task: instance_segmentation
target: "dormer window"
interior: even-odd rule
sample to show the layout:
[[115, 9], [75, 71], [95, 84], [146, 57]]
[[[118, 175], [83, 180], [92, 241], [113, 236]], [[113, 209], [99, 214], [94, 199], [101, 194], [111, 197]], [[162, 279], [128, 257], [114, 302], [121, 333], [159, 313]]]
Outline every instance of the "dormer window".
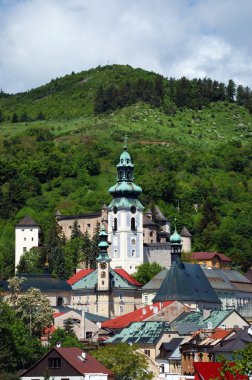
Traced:
[[61, 368], [61, 358], [49, 358], [48, 361], [48, 368]]

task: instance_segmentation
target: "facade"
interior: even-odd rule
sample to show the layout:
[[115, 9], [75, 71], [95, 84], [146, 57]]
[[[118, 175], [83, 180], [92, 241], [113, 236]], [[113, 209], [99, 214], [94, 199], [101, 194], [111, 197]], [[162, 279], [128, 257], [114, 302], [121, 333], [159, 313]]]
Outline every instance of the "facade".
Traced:
[[41, 359], [34, 365], [23, 373], [21, 380], [43, 380], [45, 377], [51, 380], [111, 380], [115, 378], [112, 372], [104, 366], [97, 360], [79, 348], [73, 347], [66, 348], [56, 347], [58, 348], [53, 348]]
[[17, 268], [18, 264], [19, 264], [21, 256], [25, 253], [29, 251], [31, 248], [40, 246], [39, 245], [39, 238], [40, 228], [38, 224], [31, 217], [27, 216], [26, 216], [16, 225], [15, 230], [15, 268]]

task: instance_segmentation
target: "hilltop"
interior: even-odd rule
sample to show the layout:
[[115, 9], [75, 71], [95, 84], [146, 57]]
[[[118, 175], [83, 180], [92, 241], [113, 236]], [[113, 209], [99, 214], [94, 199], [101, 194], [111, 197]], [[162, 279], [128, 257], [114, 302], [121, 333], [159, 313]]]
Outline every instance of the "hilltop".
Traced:
[[[14, 236], [14, 226], [25, 214], [29, 214], [42, 226], [46, 238], [57, 209], [63, 214], [99, 211], [102, 204], [111, 201], [107, 190], [116, 180], [116, 164], [122, 149], [124, 137], [128, 135], [128, 146], [135, 163], [135, 181], [143, 188], [142, 201], [147, 208], [155, 201], [172, 223], [176, 215], [180, 227], [186, 224], [193, 236], [193, 249], [220, 251], [230, 256], [238, 266], [245, 270], [252, 264], [252, 223], [250, 209], [252, 200], [251, 159], [252, 117], [250, 113], [251, 90], [244, 91], [243, 97], [232, 94], [229, 87], [211, 80], [166, 79], [157, 74], [126, 66], [114, 65], [102, 67], [56, 79], [45, 85], [27, 92], [14, 95], [0, 93], [0, 147], [1, 151], [0, 194], [0, 269], [2, 276], [6, 276], [13, 270]], [[13, 120], [14, 112], [18, 118]]]

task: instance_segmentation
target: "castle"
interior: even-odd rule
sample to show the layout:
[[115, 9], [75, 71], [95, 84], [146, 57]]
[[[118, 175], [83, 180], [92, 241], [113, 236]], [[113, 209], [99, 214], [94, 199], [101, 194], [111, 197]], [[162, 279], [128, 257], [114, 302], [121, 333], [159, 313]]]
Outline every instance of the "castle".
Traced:
[[[138, 266], [145, 262], [156, 262], [165, 267], [169, 268], [171, 264], [171, 257], [170, 253], [171, 249], [169, 240], [170, 232], [170, 223], [157, 206], [152, 210], [148, 209], [144, 215], [144, 207], [138, 198], [142, 191], [141, 187], [134, 183], [134, 165], [126, 145], [123, 150], [120, 156], [119, 162], [116, 167], [117, 171], [117, 183], [108, 190], [112, 196], [112, 200], [109, 206], [103, 205], [101, 212], [75, 215], [61, 215], [58, 211], [56, 214], [56, 220], [61, 227], [66, 239], [70, 238], [73, 225], [77, 220], [79, 229], [84, 234], [87, 230], [91, 238], [97, 226], [104, 225], [108, 233], [108, 239], [110, 243], [109, 250], [109, 254], [112, 268], [123, 268], [130, 274], [136, 272]], [[15, 265], [17, 266], [23, 253], [39, 244], [39, 226], [30, 217], [25, 217], [16, 227], [16, 238]], [[186, 252], [191, 252], [191, 236], [185, 226], [180, 233], [182, 237], [182, 250]]]

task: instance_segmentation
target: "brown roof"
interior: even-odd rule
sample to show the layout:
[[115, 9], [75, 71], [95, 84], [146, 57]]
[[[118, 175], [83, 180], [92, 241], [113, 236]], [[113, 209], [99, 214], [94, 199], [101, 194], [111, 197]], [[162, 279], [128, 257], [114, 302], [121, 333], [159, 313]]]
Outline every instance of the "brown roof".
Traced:
[[192, 236], [185, 226], [183, 226], [182, 231], [181, 229], [180, 235], [183, 237], [192, 237]]
[[157, 226], [157, 224], [150, 219], [144, 215], [143, 218], [143, 226]]
[[55, 352], [56, 351], [68, 362], [78, 371], [82, 374], [89, 373], [100, 373], [107, 374], [111, 375], [113, 373], [108, 369], [96, 359], [89, 354], [86, 353], [86, 360], [84, 361], [80, 358], [82, 355], [83, 350], [79, 348], [75, 347], [71, 347], [67, 348], [55, 348]]
[[39, 226], [36, 221], [35, 221], [29, 216], [27, 215], [15, 226], [20, 227], [24, 227], [22, 226], [27, 227], [25, 226], [31, 227], [31, 226], [35, 227], [39, 227]]
[[207, 260], [212, 259], [216, 256], [218, 256], [221, 261], [231, 262], [232, 260], [223, 254], [214, 252], [193, 252], [192, 254], [192, 258], [198, 260]]

